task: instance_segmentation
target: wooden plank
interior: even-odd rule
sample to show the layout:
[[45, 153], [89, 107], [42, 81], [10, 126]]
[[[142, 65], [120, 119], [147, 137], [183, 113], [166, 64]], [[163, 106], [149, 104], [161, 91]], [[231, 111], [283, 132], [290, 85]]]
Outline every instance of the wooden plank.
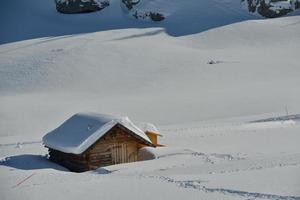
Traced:
[[96, 155], [98, 156], [93, 156], [89, 158], [89, 161], [95, 160], [99, 160], [110, 159], [111, 161], [112, 156], [111, 155], [107, 155], [101, 156], [103, 155]]

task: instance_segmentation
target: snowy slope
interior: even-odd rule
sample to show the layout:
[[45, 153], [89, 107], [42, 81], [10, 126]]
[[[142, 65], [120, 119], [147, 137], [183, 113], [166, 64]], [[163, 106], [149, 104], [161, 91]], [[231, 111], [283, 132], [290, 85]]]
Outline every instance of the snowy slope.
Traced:
[[215, 27], [254, 18], [246, 11], [242, 7], [239, 1], [230, 0], [230, 1], [219, 0], [215, 1], [204, 1], [200, 3], [196, 0], [180, 1], [182, 0], [165, 0], [145, 1], [146, 5], [140, 6], [145, 9], [163, 10], [168, 17], [165, 21], [158, 23], [152, 22], [146, 22], [133, 19], [122, 10], [120, 0], [110, 0], [110, 6], [98, 12], [75, 15], [67, 15], [56, 12], [55, 3], [51, 0], [28, 0], [24, 1], [10, 0], [1, 5], [0, 12], [0, 23], [2, 27], [0, 34], [0, 44], [27, 39], [46, 37], [64, 36], [74, 34], [90, 33], [100, 31], [126, 29], [130, 28], [161, 27], [165, 28], [167, 33], [173, 36], [179, 36], [196, 33]]
[[[286, 105], [294, 113], [299, 113], [299, 93], [296, 85], [299, 85], [298, 49], [299, 37], [299, 16], [271, 20], [261, 20], [247, 21], [214, 29], [193, 35], [176, 38], [168, 36], [162, 29], [131, 29], [99, 32], [90, 34], [78, 35], [73, 35], [69, 37], [48, 39], [39, 39], [2, 45], [0, 49], [1, 71], [1, 105], [2, 117], [1, 124], [2, 134], [19, 134], [24, 132], [31, 132], [39, 134], [49, 131], [56, 127], [69, 116], [81, 111], [92, 111], [96, 112], [126, 115], [130, 116], [133, 121], [146, 121], [163, 124], [219, 118], [279, 112], [283, 114]], [[216, 65], [207, 65], [210, 59], [221, 61]]]
[[[110, 6], [99, 12], [79, 15], [64, 15], [57, 13], [52, 0], [11, 0], [0, 6], [0, 42], [0, 163], [0, 199], [41, 199], [80, 199], [84, 198], [113, 199], [153, 199], [153, 190], [158, 199], [299, 199], [300, 172], [299, 119], [280, 121], [267, 121], [262, 119], [300, 113], [299, 69], [300, 17], [296, 15], [277, 19], [258, 19], [242, 9], [239, 1], [231, 0], [198, 1], [194, 0], [180, 1], [165, 1], [164, 11], [169, 13], [168, 18], [158, 23], [135, 20], [122, 12], [119, 1], [112, 1]], [[77, 174], [71, 173], [47, 160], [43, 155], [47, 153], [41, 142], [42, 137], [73, 114], [82, 111], [88, 111], [129, 116], [134, 121], [153, 122], [164, 136], [159, 143], [168, 145], [167, 149], [156, 152], [158, 159], [150, 161], [112, 166], [92, 172]], [[211, 59], [217, 64], [207, 64]], [[248, 122], [262, 120], [255, 123]]]
[[41, 143], [22, 143], [18, 144], [8, 143], [0, 145], [2, 158], [0, 162], [0, 174], [1, 180], [0, 189], [2, 199], [18, 199], [22, 198], [39, 199], [43, 195], [45, 199], [79, 199], [84, 198], [119, 199], [153, 199], [153, 191], [157, 194], [156, 199], [197, 199], [201, 198], [208, 199], [267, 199], [296, 200], [300, 199], [299, 180], [300, 153], [298, 147], [300, 123], [283, 123], [271, 122], [273, 123], [236, 124], [232, 123], [218, 124], [205, 123], [200, 125], [189, 125], [163, 126], [164, 135], [162, 143], [167, 144], [168, 148], [156, 151], [157, 159], [148, 161], [110, 166], [105, 168], [101, 168], [93, 172], [79, 174], [68, 172], [63, 168], [50, 162], [42, 155], [46, 152]]

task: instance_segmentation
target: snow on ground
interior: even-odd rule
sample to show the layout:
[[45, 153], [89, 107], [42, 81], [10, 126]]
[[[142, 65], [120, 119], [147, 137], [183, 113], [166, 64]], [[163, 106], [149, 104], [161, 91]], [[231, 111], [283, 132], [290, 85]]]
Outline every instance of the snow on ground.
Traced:
[[[286, 110], [292, 114], [300, 114], [299, 69], [300, 17], [296, 15], [277, 19], [257, 19], [240, 9], [239, 2], [231, 0], [217, 0], [198, 3], [193, 0], [175, 3], [176, 12], [172, 11], [165, 21], [157, 23], [137, 21], [123, 15], [118, 1], [113, 1], [111, 6], [100, 12], [80, 15], [63, 15], [55, 12], [53, 2], [36, 0], [19, 1], [11, 0], [0, 7], [1, 38], [0, 57], [0, 199], [80, 199], [84, 198], [113, 199], [220, 199], [300, 199], [300, 124], [298, 118], [288, 117], [277, 118], [286, 115]], [[157, 159], [149, 161], [117, 165], [79, 174], [73, 173], [47, 160], [47, 152], [41, 142], [43, 136], [76, 112], [88, 111], [128, 116], [135, 122], [150, 122], [156, 125], [164, 137], [160, 138], [160, 144], [166, 144], [167, 148], [155, 151]], [[207, 64], [210, 60], [219, 61], [214, 64]]]
[[168, 127], [160, 127], [164, 132], [163, 143], [168, 144], [168, 148], [156, 149], [157, 159], [148, 161], [116, 165], [98, 169], [97, 171], [78, 174], [69, 172], [55, 164], [47, 161], [46, 157], [40, 155], [46, 152], [40, 143], [14, 144], [0, 146], [1, 150], [0, 172], [1, 180], [0, 191], [4, 199], [17, 199], [21, 198], [39, 199], [41, 195], [46, 195], [45, 199], [57, 198], [62, 199], [79, 198], [83, 197], [90, 198], [120, 199], [118, 198], [152, 199], [154, 191], [158, 199], [197, 199], [201, 198], [208, 199], [300, 199], [300, 193], [299, 187], [300, 181], [300, 154], [298, 142], [299, 138], [300, 123], [276, 125], [270, 123], [263, 127], [259, 124], [253, 124], [250, 129], [248, 123], [237, 125], [228, 122], [226, 128], [216, 125], [212, 128], [206, 128], [202, 125], [196, 128], [181, 126], [177, 125], [177, 129], [172, 129]]

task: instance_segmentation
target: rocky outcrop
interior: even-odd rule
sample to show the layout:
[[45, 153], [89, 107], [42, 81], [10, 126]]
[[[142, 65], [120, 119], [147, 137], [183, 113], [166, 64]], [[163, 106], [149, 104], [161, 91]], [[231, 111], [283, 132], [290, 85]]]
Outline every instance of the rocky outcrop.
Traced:
[[[100, 10], [108, 6], [109, 6], [109, 0], [55, 0], [56, 6], [57, 11], [66, 14], [81, 13], [92, 12]], [[143, 9], [141, 9], [138, 7], [142, 1], [145, 3], [147, 0], [124, 0], [120, 0], [121, 2], [122, 7], [126, 10], [127, 13], [137, 19], [149, 19], [153, 21], [161, 21], [165, 19], [165, 16], [161, 13], [155, 11], [151, 9], [147, 10]]]
[[150, 18], [154, 21], [161, 21], [165, 19], [164, 15], [160, 13], [150, 12], [149, 13]]
[[160, 13], [154, 12], [148, 11], [150, 12], [140, 12], [136, 10], [133, 14], [132, 16], [136, 18], [137, 19], [151, 19], [153, 21], [161, 21], [165, 19], [164, 15]]
[[161, 21], [165, 19], [165, 17], [163, 14], [151, 9], [149, 11], [144, 9], [139, 9], [139, 5], [144, 1], [148, 1], [146, 0], [121, 0], [124, 9], [126, 9], [128, 13], [132, 16], [137, 19], [145, 19], [145, 20], [149, 19], [153, 21]]
[[55, 0], [56, 6], [57, 11], [63, 13], [67, 14], [80, 13], [92, 12], [100, 10], [110, 5], [108, 0]]
[[258, 13], [258, 14], [267, 18], [274, 18], [283, 16], [299, 8], [300, 6], [300, 0], [242, 0], [243, 5], [247, 8], [249, 12], [254, 13]]
[[128, 10], [134, 9], [132, 8], [139, 3], [140, 3], [140, 0], [122, 0], [122, 2], [126, 7]]

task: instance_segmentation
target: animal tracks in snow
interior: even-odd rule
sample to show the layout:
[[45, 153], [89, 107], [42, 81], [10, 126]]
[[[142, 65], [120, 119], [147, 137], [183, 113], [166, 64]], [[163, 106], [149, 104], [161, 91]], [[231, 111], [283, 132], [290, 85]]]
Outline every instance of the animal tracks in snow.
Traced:
[[258, 199], [281, 200], [300, 200], [300, 196], [288, 196], [272, 194], [265, 193], [251, 192], [244, 191], [231, 189], [219, 188], [215, 188], [207, 187], [203, 184], [208, 181], [200, 180], [193, 180], [181, 181], [173, 179], [168, 177], [162, 176], [149, 176], [149, 178], [156, 178], [160, 180], [164, 181], [168, 183], [173, 183], [182, 188], [188, 188], [197, 190], [205, 192], [214, 193], [214, 192], [221, 193], [225, 195], [229, 195], [236, 196], [244, 197], [248, 199]]

